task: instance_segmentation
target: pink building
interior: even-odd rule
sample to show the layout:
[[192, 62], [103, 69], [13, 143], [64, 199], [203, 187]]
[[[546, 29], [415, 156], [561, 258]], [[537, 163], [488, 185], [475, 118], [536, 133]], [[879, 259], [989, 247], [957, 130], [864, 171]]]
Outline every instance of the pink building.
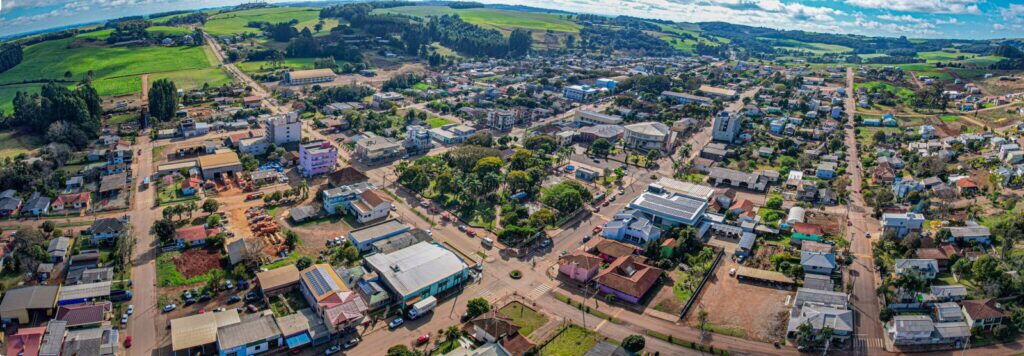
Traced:
[[584, 283], [590, 281], [597, 273], [603, 262], [601, 258], [584, 252], [576, 251], [559, 259], [559, 270], [560, 274], [578, 282]]
[[8, 337], [6, 341], [6, 355], [37, 356], [46, 330], [45, 326], [30, 328], [20, 328], [17, 333]]
[[302, 168], [303, 175], [307, 177], [321, 174], [325, 174], [333, 172], [337, 161], [338, 153], [337, 148], [327, 141], [320, 140], [307, 143], [300, 145], [299, 154], [299, 162]]

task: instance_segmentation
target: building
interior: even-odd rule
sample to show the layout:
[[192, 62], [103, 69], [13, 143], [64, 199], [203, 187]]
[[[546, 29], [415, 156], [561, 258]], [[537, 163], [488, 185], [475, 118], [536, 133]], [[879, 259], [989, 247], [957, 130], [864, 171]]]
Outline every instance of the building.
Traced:
[[171, 348], [175, 354], [193, 355], [200, 354], [206, 355], [217, 351], [218, 329], [242, 322], [239, 315], [233, 307], [221, 312], [207, 312], [170, 320]]
[[119, 237], [127, 230], [127, 226], [122, 220], [114, 218], [100, 218], [102, 219], [95, 220], [89, 229], [90, 235], [89, 240], [95, 244], [102, 243], [108, 243]]
[[284, 316], [276, 317], [276, 322], [288, 348], [293, 350], [307, 345], [318, 346], [330, 341], [331, 335], [322, 318], [309, 308], [303, 308], [294, 313]]
[[392, 204], [391, 200], [382, 192], [374, 188], [372, 184], [365, 182], [337, 188], [328, 189], [323, 192], [323, 204], [324, 210], [330, 214], [338, 213], [338, 207], [344, 208], [346, 212], [356, 218], [357, 221], [364, 224], [373, 221], [385, 218], [389, 215]]
[[409, 231], [405, 232], [398, 235], [371, 243], [371, 251], [375, 253], [391, 253], [425, 241], [432, 241], [430, 233], [424, 230], [418, 228], [414, 228]]
[[642, 150], [649, 150], [656, 149], [664, 151], [671, 151], [675, 140], [676, 133], [670, 130], [668, 126], [659, 122], [647, 122], [634, 124], [624, 126], [624, 135], [623, 144], [625, 147], [634, 148]]
[[787, 330], [787, 337], [795, 337], [797, 331], [801, 325], [809, 325], [815, 334], [820, 334], [823, 329], [827, 327], [833, 330], [833, 340], [847, 340], [852, 336], [854, 321], [853, 312], [849, 310], [849, 296], [845, 294], [831, 291], [806, 288], [799, 288], [795, 297], [790, 312]]
[[401, 94], [394, 92], [383, 92], [379, 93], [373, 94], [372, 99], [372, 106], [377, 109], [380, 109], [393, 102], [401, 101], [405, 98]]
[[956, 242], [957, 243], [965, 244], [973, 242], [987, 245], [991, 245], [991, 234], [989, 228], [981, 225], [968, 225], [970, 226], [956, 227], [949, 227], [950, 236], [947, 242], [952, 243]]
[[38, 354], [40, 356], [60, 356], [61, 351], [66, 333], [66, 322], [58, 320], [51, 320], [47, 323]]
[[18, 329], [16, 333], [6, 337], [5, 341], [6, 347], [6, 351], [5, 355], [34, 356], [38, 355], [43, 341], [43, 337], [47, 329], [46, 325], [41, 327], [22, 328]]
[[249, 137], [238, 140], [237, 145], [239, 152], [252, 155], [261, 155], [266, 154], [269, 148], [270, 140], [267, 136], [258, 136], [256, 137]]
[[91, 196], [88, 192], [80, 192], [82, 193], [66, 194], [62, 194], [57, 196], [50, 205], [50, 210], [53, 212], [62, 212], [66, 210], [88, 210], [89, 206], [90, 206]]
[[360, 161], [368, 163], [374, 163], [392, 159], [398, 158], [406, 154], [404, 147], [400, 144], [388, 138], [381, 137], [370, 132], [365, 132], [363, 138], [357, 141], [354, 154], [355, 158]]
[[622, 138], [626, 130], [622, 126], [616, 125], [607, 125], [601, 124], [598, 125], [582, 127], [577, 131], [579, 140], [585, 142], [592, 142], [598, 139], [603, 139], [614, 142]]
[[604, 263], [603, 259], [585, 252], [575, 251], [559, 258], [559, 272], [561, 275], [581, 283], [586, 283], [595, 277], [599, 269]]
[[260, 354], [283, 346], [283, 337], [272, 313], [268, 311], [257, 317], [247, 318], [239, 322], [218, 328], [216, 334], [216, 343], [220, 356], [243, 356]]
[[57, 303], [57, 297], [60, 290], [60, 286], [44, 285], [37, 285], [8, 290], [0, 303], [0, 320], [7, 322], [16, 322], [20, 324], [28, 324], [34, 321], [48, 320], [53, 314], [54, 309]]
[[564, 88], [563, 91], [563, 96], [570, 101], [583, 102], [589, 101], [595, 97], [601, 90], [585, 85], [572, 85]]
[[175, 230], [174, 241], [178, 248], [192, 247], [205, 245], [208, 239], [215, 236], [220, 232], [219, 229], [208, 229], [202, 225], [201, 225], [182, 228]]
[[65, 279], [65, 285], [71, 285], [83, 283], [92, 283], [108, 281], [113, 281], [113, 267], [104, 267], [102, 268], [79, 269], [69, 270]]
[[618, 299], [631, 303], [639, 303], [653, 285], [657, 283], [663, 273], [661, 269], [641, 263], [635, 255], [619, 257], [606, 268], [600, 271], [594, 278], [599, 288], [602, 293], [614, 295]]
[[448, 145], [462, 143], [470, 136], [476, 133], [476, 129], [471, 126], [450, 124], [441, 127], [430, 129], [428, 132], [431, 138], [443, 144]]
[[300, 290], [307, 302], [326, 323], [330, 332], [335, 333], [361, 322], [368, 307], [362, 298], [348, 287], [334, 269], [328, 264], [316, 264], [300, 272]]
[[923, 215], [918, 213], [909, 213], [886, 213], [882, 215], [883, 231], [884, 236], [891, 236], [895, 238], [902, 238], [912, 232], [917, 233], [921, 231], [925, 219]]
[[374, 185], [367, 181], [360, 182], [325, 190], [322, 193], [322, 202], [324, 210], [329, 214], [339, 213], [338, 208], [348, 209], [351, 202], [358, 200], [360, 195], [365, 191], [375, 189]]
[[576, 110], [573, 117], [573, 121], [579, 126], [606, 125], [620, 125], [623, 121], [621, 116], [605, 114], [586, 110]]
[[235, 152], [228, 150], [224, 150], [211, 155], [200, 156], [198, 160], [202, 175], [204, 179], [211, 180], [218, 179], [220, 175], [225, 174], [232, 176], [243, 171], [241, 163], [238, 156]]
[[[0, 217], [7, 217], [15, 215], [22, 207], [22, 198], [18, 196], [16, 190], [10, 189], [0, 193]], [[76, 177], [80, 181], [82, 177]], [[75, 187], [70, 189], [76, 189]]]
[[64, 261], [67, 257], [70, 247], [71, 243], [71, 239], [64, 237], [59, 237], [51, 240], [48, 245], [47, 253], [50, 257], [50, 263], [59, 263]]
[[984, 299], [982, 300], [964, 300], [962, 303], [962, 310], [968, 325], [971, 330], [977, 328], [985, 330], [989, 330], [1001, 324], [1008, 315], [1002, 304], [993, 299]]
[[119, 334], [118, 330], [109, 325], [83, 329], [72, 329], [67, 331], [62, 347], [61, 355], [84, 355], [113, 356], [119, 353]]
[[312, 70], [303, 70], [286, 72], [285, 75], [284, 82], [289, 85], [301, 85], [330, 82], [334, 81], [336, 74], [330, 69], [314, 69]]
[[617, 213], [613, 216], [612, 220], [605, 224], [601, 233], [603, 237], [613, 240], [632, 244], [644, 248], [651, 242], [659, 240], [662, 232], [660, 228], [657, 227], [639, 211], [635, 210], [625, 210]]
[[837, 266], [835, 259], [835, 255], [830, 252], [820, 252], [803, 250], [801, 253], [801, 265], [805, 273], [810, 273], [826, 275], [831, 275]]
[[401, 302], [404, 307], [428, 297], [438, 295], [454, 288], [468, 280], [469, 276], [467, 264], [454, 253], [438, 245], [427, 242], [422, 242], [401, 250], [387, 254], [376, 254], [365, 257], [364, 262], [367, 267], [378, 274], [379, 281], [392, 292], [396, 300]]
[[897, 275], [902, 275], [912, 273], [929, 280], [936, 278], [939, 271], [938, 262], [933, 259], [895, 259], [894, 272]]
[[696, 198], [683, 194], [677, 194], [662, 190], [657, 186], [651, 185], [648, 189], [629, 204], [627, 208], [638, 210], [653, 223], [665, 226], [675, 226], [681, 225], [697, 226], [708, 206], [708, 201]]
[[599, 88], [603, 88], [609, 90], [613, 90], [617, 86], [618, 82], [617, 80], [609, 78], [600, 78], [595, 81], [595, 87]]
[[394, 219], [370, 226], [351, 231], [348, 235], [348, 240], [358, 249], [362, 252], [370, 250], [372, 244], [376, 242], [392, 238], [410, 231], [411, 227], [405, 224], [401, 220]]
[[886, 331], [895, 345], [908, 345], [930, 343], [932, 334], [934, 330], [934, 323], [930, 317], [925, 315], [896, 315], [893, 319], [887, 326]]
[[[49, 212], [51, 199], [49, 197], [41, 195], [39, 192], [33, 192], [32, 194], [22, 207], [20, 211], [20, 215], [25, 216], [46, 216]], [[106, 183], [111, 178], [119, 176], [123, 177], [123, 175], [115, 175], [113, 176], [108, 176], [103, 178], [103, 182]], [[101, 183], [100, 193], [105, 192]]]
[[410, 125], [406, 127], [406, 137], [403, 142], [404, 147], [409, 155], [423, 154], [429, 152], [434, 146], [430, 133], [430, 130], [421, 125]]
[[767, 179], [759, 173], [748, 173], [732, 169], [720, 167], [713, 167], [709, 169], [708, 180], [713, 186], [724, 185], [736, 188], [748, 189], [758, 191], [764, 191], [767, 187]]
[[723, 111], [718, 113], [713, 120], [712, 140], [716, 141], [729, 143], [734, 142], [742, 128], [742, 116], [727, 111]]
[[670, 91], [664, 91], [660, 94], [662, 98], [673, 102], [678, 105], [693, 104], [704, 105], [708, 105], [714, 100], [708, 97], [676, 92]]
[[80, 304], [97, 300], [103, 298], [108, 298], [110, 295], [112, 282], [111, 281], [100, 282], [62, 286], [57, 301], [57, 306], [62, 306]]
[[698, 88], [698, 92], [699, 92], [709, 97], [714, 98], [721, 98], [727, 100], [732, 100], [736, 98], [737, 94], [736, 90], [721, 88], [706, 85], [702, 85]]
[[334, 172], [329, 174], [328, 179], [329, 186], [335, 188], [360, 183], [367, 182], [370, 178], [355, 168], [350, 166], [346, 166]]
[[288, 264], [277, 268], [266, 271], [260, 272], [256, 274], [256, 283], [266, 298], [271, 298], [277, 295], [283, 294], [297, 287], [300, 279], [297, 267], [293, 264]]
[[494, 110], [489, 110], [487, 116], [487, 126], [496, 131], [509, 131], [514, 127], [516, 120], [516, 116], [514, 111], [508, 110], [496, 109]]
[[303, 175], [307, 177], [323, 174], [327, 174], [333, 172], [337, 162], [338, 156], [338, 150], [334, 145], [327, 141], [313, 141], [299, 145], [299, 160]]

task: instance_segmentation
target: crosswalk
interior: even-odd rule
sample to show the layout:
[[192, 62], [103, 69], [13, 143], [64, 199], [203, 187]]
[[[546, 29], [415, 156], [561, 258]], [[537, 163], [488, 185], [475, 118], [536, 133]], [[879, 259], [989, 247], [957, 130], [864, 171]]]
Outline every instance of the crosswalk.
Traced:
[[530, 292], [526, 294], [526, 298], [530, 300], [535, 300], [542, 296], [546, 293], [550, 291], [553, 287], [545, 283], [541, 283], [533, 289]]
[[880, 338], [855, 338], [855, 349], [859, 350], [875, 348], [884, 348], [884, 341]]

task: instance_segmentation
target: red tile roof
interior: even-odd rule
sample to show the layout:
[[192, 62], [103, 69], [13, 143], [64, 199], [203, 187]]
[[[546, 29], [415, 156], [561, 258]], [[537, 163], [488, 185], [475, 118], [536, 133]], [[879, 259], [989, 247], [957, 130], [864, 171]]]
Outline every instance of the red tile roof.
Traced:
[[359, 195], [365, 203], [372, 208], [380, 205], [389, 200], [387, 200], [381, 197], [381, 195], [374, 190], [365, 190]]
[[974, 180], [970, 178], [963, 178], [956, 181], [956, 185], [960, 188], [978, 188], [978, 186]]
[[1006, 313], [1001, 305], [997, 306], [998, 302], [993, 299], [985, 299], [981, 300], [966, 300], [962, 302], [963, 308], [972, 320], [992, 319], [1005, 317]]
[[575, 264], [584, 268], [594, 267], [598, 267], [603, 264], [603, 260], [599, 257], [580, 251], [575, 251], [559, 258], [559, 265], [571, 264]]
[[87, 203], [90, 199], [90, 194], [86, 192], [74, 194], [65, 194], [57, 196], [57, 197], [51, 205], [52, 206], [60, 206], [73, 205], [84, 202]]
[[595, 279], [598, 284], [638, 298], [642, 297], [658, 280], [663, 272], [660, 268], [650, 266], [637, 262], [635, 256], [630, 255], [617, 258], [608, 268], [599, 272]]
[[793, 225], [793, 232], [805, 234], [812, 235], [824, 236], [824, 231], [822, 226], [816, 224], [802, 223], [797, 223]]
[[109, 303], [102, 303], [100, 304], [88, 304], [67, 306], [63, 306], [59, 308], [55, 318], [57, 320], [62, 320], [67, 322], [67, 327], [99, 323], [103, 321], [105, 313], [109, 308]]
[[17, 333], [8, 337], [6, 341], [7, 346], [5, 355], [37, 356], [42, 342], [42, 338], [46, 330], [45, 326], [30, 328], [20, 328]]
[[616, 258], [633, 254], [637, 252], [637, 247], [612, 240], [603, 239], [596, 244], [595, 248], [597, 252], [606, 255]]

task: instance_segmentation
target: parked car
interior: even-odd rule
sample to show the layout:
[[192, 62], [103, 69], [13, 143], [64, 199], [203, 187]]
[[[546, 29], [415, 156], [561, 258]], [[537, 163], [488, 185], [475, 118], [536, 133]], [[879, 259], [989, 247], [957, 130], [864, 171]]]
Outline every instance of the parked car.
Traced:
[[625, 190], [623, 189], [619, 189], [618, 191], [618, 195], [623, 195], [625, 194]]
[[230, 280], [228, 280], [225, 284], [225, 289], [233, 289], [234, 287], [234, 283]]
[[341, 347], [340, 347], [337, 345], [332, 346], [332, 347], [325, 349], [324, 354], [327, 355], [331, 355], [337, 353], [341, 351]]
[[168, 304], [163, 307], [163, 311], [166, 313], [167, 312], [173, 311], [176, 307], [176, 304]]
[[607, 200], [605, 201], [601, 204], [601, 205], [605, 207], [609, 206], [610, 202]]
[[242, 300], [243, 299], [239, 296], [237, 295], [233, 295], [228, 299], [228, 303], [231, 304], [236, 303]]
[[127, 313], [123, 313], [121, 319], [121, 324], [123, 325], [128, 323], [129, 316]]
[[460, 232], [464, 232], [469, 228], [465, 225], [460, 224], [459, 226], [458, 224], [458, 229]]
[[356, 346], [361, 340], [357, 337], [353, 337], [342, 344], [342, 348], [346, 349], [350, 349]]
[[249, 287], [249, 283], [246, 281], [241, 279], [237, 281], [237, 288], [240, 290], [248, 289]]
[[426, 343], [429, 342], [430, 336], [429, 334], [425, 334], [418, 337], [416, 343], [417, 345], [421, 345]]
[[131, 348], [132, 346], [132, 338], [131, 336], [127, 336], [124, 342], [124, 347], [127, 348]]
[[251, 313], [255, 313], [259, 310], [255, 305], [251, 304], [247, 305], [247, 310]]
[[194, 304], [198, 301], [196, 299], [190, 298], [185, 300], [184, 305], [187, 306], [193, 304]]
[[217, 312], [221, 312], [226, 311], [226, 308], [222, 307], [218, 307], [220, 308], [216, 308], [212, 311]]
[[545, 248], [550, 247], [552, 243], [551, 240], [547, 239], [544, 239], [540, 244], [540, 248]]
[[127, 310], [128, 311], [126, 311], [128, 315], [132, 315], [134, 311], [134, 305], [128, 305]]
[[185, 290], [183, 293], [182, 298], [185, 299], [190, 299], [193, 297], [191, 291], [189, 290]]
[[259, 299], [259, 298], [258, 294], [254, 291], [251, 291], [245, 295], [245, 300], [248, 301], [254, 301]]
[[394, 329], [404, 324], [404, 319], [400, 317], [398, 317], [387, 324], [390, 329]]

